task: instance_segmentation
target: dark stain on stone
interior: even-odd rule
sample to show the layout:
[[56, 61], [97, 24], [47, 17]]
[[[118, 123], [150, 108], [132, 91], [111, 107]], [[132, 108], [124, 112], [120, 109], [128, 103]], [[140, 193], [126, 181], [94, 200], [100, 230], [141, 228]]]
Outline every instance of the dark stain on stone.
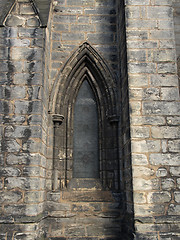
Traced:
[[34, 48], [32, 52], [27, 58], [28, 61], [32, 61], [34, 59], [35, 53]]
[[33, 109], [33, 102], [31, 102], [33, 101], [29, 102], [28, 109], [28, 114], [31, 114]]
[[9, 113], [9, 107], [8, 103], [4, 101], [3, 103], [4, 113], [7, 114]]
[[7, 88], [5, 88], [5, 99], [10, 99], [11, 95], [11, 91]]
[[[24, 135], [22, 139], [22, 145], [27, 144], [28, 144], [28, 141], [31, 135], [31, 130], [28, 128], [27, 127], [24, 131]], [[27, 150], [24, 150], [24, 152], [29, 153], [29, 149], [28, 151], [29, 147], [30, 146], [27, 146]]]
[[7, 147], [7, 142], [4, 136], [3, 135], [1, 146], [1, 151], [3, 152], [7, 151], [8, 145]]
[[27, 125], [30, 125], [32, 118], [32, 116], [29, 116], [27, 120]]
[[10, 53], [11, 46], [11, 42], [10, 39], [6, 42], [8, 42], [8, 56], [7, 65], [8, 69], [7, 76], [7, 85], [12, 85], [13, 83], [14, 68], [14, 65], [12, 63]]
[[27, 139], [29, 139], [31, 135], [31, 131], [28, 127], [27, 129], [25, 129], [24, 133], [24, 137]]

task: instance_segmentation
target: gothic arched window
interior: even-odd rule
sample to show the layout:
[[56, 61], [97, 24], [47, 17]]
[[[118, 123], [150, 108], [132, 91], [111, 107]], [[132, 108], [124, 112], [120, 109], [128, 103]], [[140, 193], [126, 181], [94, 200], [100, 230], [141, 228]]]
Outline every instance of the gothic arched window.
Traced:
[[[53, 175], [54, 189], [67, 187], [69, 182], [75, 178], [94, 178], [99, 179], [105, 188], [114, 189], [119, 189], [119, 168], [118, 145], [118, 134], [117, 136], [118, 126], [117, 108], [116, 101], [116, 85], [111, 73], [107, 65], [99, 55], [88, 43], [84, 43], [72, 56], [68, 61], [60, 73], [55, 83], [52, 91], [49, 109], [54, 116], [55, 131], [54, 134], [54, 148], [53, 165], [54, 171]], [[58, 114], [63, 115], [64, 119], [62, 126], [57, 125], [57, 120]]]

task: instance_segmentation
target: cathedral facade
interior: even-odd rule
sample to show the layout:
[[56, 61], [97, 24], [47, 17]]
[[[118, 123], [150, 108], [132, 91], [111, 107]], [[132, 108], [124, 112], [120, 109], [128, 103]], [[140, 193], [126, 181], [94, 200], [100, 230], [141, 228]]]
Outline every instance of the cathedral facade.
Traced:
[[180, 238], [180, 118], [179, 92], [180, 60], [180, 0], [6, 0], [0, 0], [0, 155], [0, 240], [7, 240], [86, 240], [134, 240], [175, 240]]

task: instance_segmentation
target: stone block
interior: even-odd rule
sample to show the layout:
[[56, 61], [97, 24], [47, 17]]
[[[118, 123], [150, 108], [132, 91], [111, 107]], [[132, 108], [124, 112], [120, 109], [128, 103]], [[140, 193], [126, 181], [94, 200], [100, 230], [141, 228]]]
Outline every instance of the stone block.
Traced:
[[[174, 36], [174, 32], [171, 30], [166, 31], [168, 30], [152, 30], [151, 29], [150, 34], [151, 39], [165, 40], [169, 40], [173, 38], [171, 37]], [[151, 24], [151, 21], [150, 22]]]
[[56, 23], [55, 25], [54, 23], [53, 30], [56, 32], [65, 32], [69, 31], [69, 27], [70, 29], [69, 25], [65, 25], [61, 23], [60, 24]]
[[2, 204], [6, 204], [4, 205], [11, 203], [16, 203], [20, 200], [22, 199], [22, 193], [19, 191], [3, 191], [5, 192], [0, 192], [0, 203]]
[[180, 191], [176, 192], [174, 192], [174, 196], [175, 200], [176, 203], [180, 203]]
[[37, 167], [33, 167], [33, 166], [31, 167], [24, 167], [23, 170], [23, 176], [29, 176], [34, 177], [32, 176], [37, 177], [45, 177], [45, 170], [43, 168]]
[[144, 193], [140, 192], [134, 192], [133, 197], [134, 195], [134, 203], [141, 204], [143, 204], [147, 202], [145, 193], [143, 192]]
[[27, 139], [31, 137], [34, 138], [41, 138], [42, 132], [42, 130], [40, 126], [32, 126], [31, 128], [27, 126], [15, 126], [12, 130], [12, 126], [11, 129], [9, 126], [5, 128], [5, 137], [19, 138], [23, 138]]
[[133, 177], [142, 177], [140, 178], [150, 177], [154, 175], [155, 173], [153, 169], [147, 167], [133, 166]]
[[[160, 48], [163, 49], [163, 48], [166, 49], [174, 49], [175, 47], [175, 42], [172, 38], [171, 40], [161, 40], [160, 43]], [[164, 23], [165, 22], [166, 25], [167, 22], [166, 21], [162, 21]]]
[[161, 125], [165, 125], [166, 123], [165, 117], [157, 116], [132, 116], [131, 119], [131, 124], [134, 125], [156, 125], [154, 126]]
[[148, 165], [148, 163], [147, 156], [143, 154], [138, 154], [132, 153], [132, 164], [135, 165]]
[[20, 169], [12, 167], [1, 167], [0, 172], [0, 176], [3, 177], [19, 176], [21, 172]]
[[7, 163], [9, 165], [41, 165], [41, 158], [39, 154], [35, 153], [36, 154], [22, 153], [13, 154], [15, 153], [11, 153], [7, 154], [6, 164]]
[[158, 205], [150, 204], [145, 204], [147, 205], [143, 204], [144, 205], [140, 204], [141, 205], [135, 204], [134, 207], [136, 218], [139, 216], [145, 216], [143, 217], [147, 216], [149, 217], [155, 215], [153, 216], [162, 215], [165, 213], [165, 208], [163, 204]]
[[33, 17], [26, 20], [28, 21], [26, 23], [28, 27], [39, 27], [40, 26], [40, 22], [38, 18], [37, 17]]
[[155, 75], [151, 75], [150, 82], [152, 86], [162, 86], [166, 87], [170, 86], [168, 87], [178, 86], [178, 79], [176, 75], [171, 75], [153, 74]]
[[161, 30], [168, 29], [173, 29], [174, 25], [174, 23], [172, 19], [169, 19], [169, 21], [160, 20], [158, 21], [159, 29], [163, 29]]
[[157, 66], [157, 72], [160, 74], [176, 74], [177, 72], [177, 70], [176, 63], [172, 63], [168, 62], [170, 63], [158, 63]]
[[140, 18], [141, 14], [140, 16], [140, 12], [138, 8], [137, 10], [137, 6], [127, 6], [125, 10], [126, 10], [126, 16], [127, 18], [131, 18], [135, 19], [136, 17], [136, 19]]
[[165, 177], [169, 174], [168, 173], [166, 168], [161, 168], [163, 167], [159, 168], [158, 169], [156, 172], [156, 176], [159, 177]]
[[48, 192], [47, 195], [47, 200], [53, 202], [59, 202], [60, 200], [60, 196], [61, 196], [60, 192]]
[[13, 60], [19, 60], [21, 61], [27, 59], [29, 61], [38, 60], [42, 60], [42, 54], [41, 50], [40, 50], [37, 48], [31, 48], [25, 47], [17, 48], [19, 47], [14, 47], [11, 52], [11, 56]]
[[146, 180], [141, 178], [134, 178], [133, 181], [133, 188], [136, 192], [136, 190], [141, 191], [157, 190], [161, 189], [160, 188], [159, 180], [157, 179]]
[[25, 28], [21, 27], [23, 28], [18, 28], [18, 33], [20, 38], [34, 38], [32, 39], [36, 38], [40, 38], [42, 39], [44, 33], [44, 29], [42, 28]]
[[20, 144], [14, 139], [5, 139], [4, 138], [3, 143], [1, 146], [2, 153], [4, 151], [8, 151], [9, 153], [12, 152], [19, 152], [21, 148]]
[[170, 174], [173, 178], [173, 176], [180, 177], [180, 166], [175, 166], [177, 167], [170, 167]]
[[174, 166], [179, 166], [180, 156], [177, 154], [167, 154], [169, 153], [165, 154], [158, 153], [156, 154], [150, 154], [150, 156], [149, 160], [150, 164], [155, 165], [159, 165]]
[[[35, 85], [42, 85], [42, 74], [40, 73], [35, 73], [36, 69], [39, 68], [39, 64], [37, 63], [32, 64], [28, 63], [27, 64], [25, 68], [30, 72], [28, 73], [15, 73], [14, 78], [14, 83], [17, 84], [26, 85], [26, 84], [30, 86]], [[41, 67], [40, 68], [41, 70]]]
[[[147, 40], [148, 38], [148, 31], [146, 30], [131, 30], [127, 29], [126, 34], [127, 34], [127, 38], [128, 42], [131, 40]], [[132, 43], [133, 45], [133, 42]]]
[[175, 138], [173, 139], [179, 138], [180, 134], [180, 128], [176, 127], [162, 126], [157, 127], [153, 126], [151, 129], [152, 136], [153, 138], [157, 138], [168, 139], [168, 138], [172, 139]]
[[99, 23], [98, 24], [104, 23], [102, 24], [115, 24], [116, 22], [116, 16], [93, 16], [92, 15], [91, 20], [93, 24]]
[[43, 202], [45, 199], [45, 193], [42, 191], [28, 191], [30, 192], [25, 192], [24, 198], [24, 202], [27, 203], [36, 203]]
[[42, 112], [42, 105], [41, 101], [15, 101], [15, 114], [37, 114], [41, 112]]
[[141, 106], [141, 102], [139, 101], [131, 101], [130, 104], [130, 111], [131, 115], [140, 115]]
[[163, 180], [162, 178], [161, 186], [162, 184], [162, 189], [165, 190], [171, 190], [175, 188], [175, 183], [174, 179], [168, 178], [164, 178]]
[[25, 25], [26, 19], [25, 17], [16, 15], [12, 15], [10, 14], [7, 18], [5, 24], [5, 26], [10, 27], [21, 27]]
[[94, 44], [109, 44], [113, 42], [114, 42], [114, 34], [110, 33], [88, 33], [87, 36], [87, 40], [93, 43]]
[[134, 6], [139, 5], [137, 6], [141, 5], [139, 6], [143, 5], [142, 6], [146, 5], [150, 5], [150, 0], [125, 0], [125, 5], [136, 5]]
[[[154, 29], [158, 27], [157, 24], [157, 20], [150, 20], [152, 21], [145, 19], [140, 19], [142, 20], [137, 19], [133, 19], [129, 18], [129, 20], [127, 17], [126, 25], [128, 29], [137, 29], [141, 30], [150, 29]], [[156, 37], [152, 38], [153, 39], [160, 39], [158, 38], [154, 38]]]
[[35, 15], [35, 13], [31, 5], [29, 4], [23, 4], [25, 3], [19, 5], [20, 8], [19, 9], [21, 15]]
[[29, 47], [30, 45], [30, 40], [28, 39], [20, 39], [16, 38], [18, 39], [9, 39], [9, 45], [12, 47]]
[[129, 40], [127, 43], [128, 50], [126, 51], [129, 51], [129, 49], [138, 49], [136, 48], [141, 49], [154, 49], [158, 47], [158, 41], [151, 41], [153, 40], [143, 41]]
[[168, 215], [179, 215], [180, 209], [180, 205], [170, 204], [169, 207], [168, 211]]
[[180, 117], [178, 116], [170, 116], [172, 117], [167, 117], [167, 121], [168, 125], [178, 125], [179, 127]]
[[95, 26], [91, 24], [71, 24], [71, 31], [74, 32], [95, 32]]
[[172, 88], [161, 88], [161, 99], [164, 100], [171, 101], [180, 99], [179, 98], [179, 92], [178, 88], [170, 87]]
[[77, 22], [80, 23], [85, 24], [90, 23], [88, 24], [92, 23], [90, 21], [91, 19], [89, 15], [89, 17], [87, 16], [78, 16], [77, 18]]
[[133, 73], [131, 74], [138, 73], [154, 73], [156, 72], [156, 68], [154, 63], [133, 63], [129, 62], [128, 65], [129, 73]]
[[136, 75], [136, 74], [134, 75], [130, 74], [129, 76], [129, 80], [128, 78], [129, 82], [130, 88], [146, 87], [148, 86], [148, 77], [146, 76], [144, 76], [140, 74]]
[[167, 19], [165, 20], [169, 19], [167, 18], [172, 19], [173, 16], [171, 15], [173, 15], [172, 8], [168, 6], [162, 6], [159, 8], [158, 6], [154, 6], [150, 7], [150, 5], [147, 9], [147, 17], [151, 19]]
[[156, 141], [150, 140], [144, 140], [138, 141], [132, 140], [132, 151], [138, 153], [154, 152], [159, 152], [160, 150], [160, 141], [156, 140], [158, 141], [154, 140]]
[[160, 203], [158, 204], [169, 203], [171, 200], [171, 195], [170, 193], [166, 191], [161, 191], [163, 192], [152, 192], [148, 193], [147, 197], [148, 203]]
[[94, 0], [85, 1], [83, 0], [76, 0], [74, 3], [74, 0], [67, 0], [67, 5], [70, 6], [93, 6], [94, 4]]
[[180, 104], [177, 102], [166, 102], [154, 101], [152, 105], [152, 102], [144, 102], [142, 106], [142, 111], [143, 115], [175, 115], [179, 112], [180, 112]]
[[149, 127], [132, 126], [131, 129], [131, 137], [134, 138], [142, 138], [140, 139], [145, 138], [149, 138], [150, 134], [150, 130]]
[[130, 49], [127, 51], [128, 61], [138, 61], [145, 62], [146, 60], [146, 50], [142, 49], [143, 50], [132, 50]]
[[175, 49], [170, 49], [172, 50], [157, 50], [153, 51], [153, 61], [156, 62], [172, 62], [176, 60]]
[[76, 15], [54, 15], [53, 20], [54, 23], [61, 23], [65, 24], [76, 23]]
[[12, 189], [17, 188], [24, 190], [41, 190], [43, 186], [43, 180], [41, 179], [36, 178], [22, 177], [9, 177], [5, 178], [5, 188], [9, 189], [8, 190]]

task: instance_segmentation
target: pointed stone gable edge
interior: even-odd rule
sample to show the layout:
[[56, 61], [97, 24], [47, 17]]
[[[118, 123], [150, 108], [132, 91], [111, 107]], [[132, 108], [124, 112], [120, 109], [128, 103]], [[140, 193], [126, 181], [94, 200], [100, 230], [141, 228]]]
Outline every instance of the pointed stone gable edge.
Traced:
[[3, 22], [5, 18], [9, 12], [15, 1], [16, 0], [11, 0], [3, 1], [5, 0], [0, 0], [0, 24], [1, 28], [3, 26]]
[[[38, 15], [39, 15], [41, 22], [41, 27], [46, 27], [47, 25], [51, 0], [30, 0], [34, 5]], [[2, 28], [4, 20], [8, 14], [12, 7], [15, 1], [16, 0], [9, 0], [3, 1], [5, 0], [0, 0], [0, 25]]]

